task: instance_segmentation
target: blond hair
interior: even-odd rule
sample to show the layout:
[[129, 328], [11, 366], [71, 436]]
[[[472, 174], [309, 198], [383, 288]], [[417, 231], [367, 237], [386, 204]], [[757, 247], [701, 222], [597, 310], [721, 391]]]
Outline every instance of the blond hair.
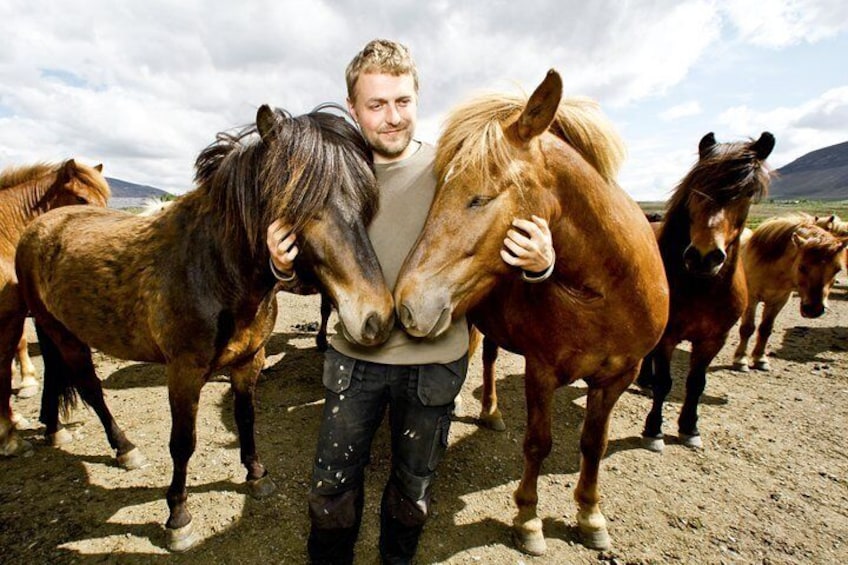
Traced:
[[418, 93], [418, 74], [416, 66], [407, 47], [400, 43], [390, 40], [376, 39], [369, 42], [350, 62], [346, 70], [346, 79], [348, 98], [353, 102], [356, 84], [361, 74], [374, 73], [381, 73], [396, 76], [407, 74], [411, 75], [414, 81], [415, 92]]

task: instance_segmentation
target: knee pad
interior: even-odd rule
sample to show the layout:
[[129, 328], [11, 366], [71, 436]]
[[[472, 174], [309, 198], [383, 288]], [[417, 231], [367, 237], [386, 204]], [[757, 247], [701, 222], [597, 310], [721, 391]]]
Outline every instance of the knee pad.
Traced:
[[422, 498], [415, 501], [404, 494], [394, 481], [390, 480], [386, 488], [383, 499], [383, 512], [388, 513], [388, 517], [406, 527], [414, 527], [423, 526], [429, 515], [429, 489]]
[[357, 526], [361, 517], [363, 502], [363, 492], [360, 487], [332, 495], [322, 495], [311, 491], [308, 497], [308, 502], [310, 518], [314, 527], [323, 530], [331, 530], [349, 528]]

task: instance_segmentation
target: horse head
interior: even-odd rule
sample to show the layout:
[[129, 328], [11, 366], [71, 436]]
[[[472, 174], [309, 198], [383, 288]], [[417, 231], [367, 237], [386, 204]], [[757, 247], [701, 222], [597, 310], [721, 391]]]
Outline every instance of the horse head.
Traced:
[[515, 99], [475, 100], [455, 110], [449, 117], [438, 146], [436, 162], [437, 188], [424, 230], [400, 272], [395, 292], [396, 307], [401, 321], [407, 332], [414, 336], [435, 336], [447, 329], [452, 318], [462, 315], [493, 287], [499, 278], [513, 271], [499, 256], [504, 238], [514, 219], [534, 214], [552, 222], [560, 213], [559, 203], [548, 188], [555, 184], [552, 172], [546, 168], [542, 146], [548, 130], [555, 118], [562, 93], [562, 81], [556, 71], [551, 71], [523, 107]]
[[88, 204], [102, 207], [106, 207], [110, 192], [108, 183], [102, 173], [103, 165], [99, 164], [92, 167], [79, 163], [74, 159], [69, 159], [57, 167], [54, 180], [39, 202], [39, 207], [45, 211], [62, 206], [83, 204]]
[[[321, 288], [335, 305], [346, 336], [350, 341], [369, 347], [386, 341], [394, 323], [394, 304], [365, 228], [376, 212], [378, 192], [368, 147], [355, 127], [338, 115], [320, 111], [293, 118], [262, 105], [257, 112], [257, 128], [263, 143], [268, 146], [271, 163], [265, 165], [265, 180], [273, 185], [265, 225], [281, 217], [298, 235], [299, 254], [295, 262], [295, 270], [304, 283]], [[276, 184], [285, 178], [285, 188], [277, 191]], [[285, 175], [276, 167], [286, 167]]]
[[798, 251], [793, 266], [793, 281], [800, 297], [800, 314], [806, 318], [817, 318], [826, 312], [828, 296], [837, 275], [845, 266], [845, 250], [848, 245], [848, 237], [834, 237], [827, 231], [810, 226], [803, 232], [797, 231], [792, 234], [792, 243]]
[[758, 140], [744, 143], [717, 143], [711, 131], [703, 137], [699, 144], [699, 160], [683, 181], [672, 199], [669, 207], [679, 206], [685, 208], [689, 221], [688, 243], [683, 252], [683, 264], [686, 271], [697, 276], [715, 276], [721, 271], [727, 260], [729, 248], [736, 244], [744, 228], [751, 203], [767, 192], [769, 177], [764, 163], [775, 145], [774, 135], [764, 131]]

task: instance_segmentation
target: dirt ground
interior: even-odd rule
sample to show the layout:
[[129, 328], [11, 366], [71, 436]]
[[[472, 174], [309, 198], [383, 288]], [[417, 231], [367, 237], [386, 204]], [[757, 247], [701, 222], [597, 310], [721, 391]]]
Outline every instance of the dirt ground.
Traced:
[[[845, 285], [836, 288], [829, 313], [817, 320], [801, 319], [795, 297], [779, 318], [771, 342], [773, 372], [736, 373], [728, 367], [739, 336], [735, 329], [710, 372], [700, 411], [704, 450], [692, 451], [674, 442], [688, 353], [681, 347], [674, 358], [675, 384], [666, 407], [667, 448], [661, 456], [640, 448], [640, 432], [651, 401], [634, 388], [624, 395], [613, 413], [610, 447], [601, 469], [602, 506], [609, 523], [614, 548], [605, 552], [589, 550], [577, 543], [572, 495], [578, 474], [578, 432], [585, 404], [585, 389], [579, 386], [560, 388], [556, 401], [553, 450], [540, 477], [540, 508], [549, 545], [547, 556], [530, 558], [514, 549], [509, 531], [514, 512], [511, 496], [521, 475], [524, 424], [522, 358], [503, 353], [498, 363], [500, 400], [509, 429], [498, 434], [475, 426], [481, 387], [480, 354], [472, 361], [462, 395], [463, 405], [451, 432], [451, 444], [435, 485], [434, 513], [420, 545], [419, 562], [462, 564], [633, 563], [848, 563], [848, 296]], [[68, 422], [76, 441], [62, 448], [45, 447], [37, 419], [39, 398], [13, 400], [15, 408], [32, 423], [22, 434], [36, 444], [32, 456], [0, 460], [0, 563], [37, 563], [305, 563], [306, 495], [321, 406], [321, 355], [316, 349], [310, 323], [318, 319], [318, 298], [280, 295], [281, 314], [268, 348], [269, 359], [258, 390], [257, 447], [279, 488], [269, 499], [255, 500], [246, 495], [233, 422], [232, 399], [225, 377], [215, 378], [203, 391], [198, 422], [198, 448], [189, 465], [189, 502], [201, 543], [185, 554], [170, 554], [165, 548], [166, 491], [172, 469], [167, 444], [170, 424], [162, 366], [119, 361], [98, 354], [96, 361], [115, 418], [150, 461], [146, 468], [127, 472], [116, 466], [95, 413], [80, 407]], [[387, 435], [381, 430], [367, 480], [366, 513], [358, 547], [358, 563], [377, 563], [378, 499], [389, 468]]]

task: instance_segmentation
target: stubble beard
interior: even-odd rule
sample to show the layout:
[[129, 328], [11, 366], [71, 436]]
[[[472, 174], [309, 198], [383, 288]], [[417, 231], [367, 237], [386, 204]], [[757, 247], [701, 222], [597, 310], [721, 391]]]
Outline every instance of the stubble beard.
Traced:
[[412, 130], [408, 127], [404, 129], [400, 138], [390, 143], [386, 143], [380, 138], [380, 134], [370, 135], [366, 137], [371, 147], [372, 152], [384, 158], [392, 159], [403, 153], [409, 145], [412, 139]]

